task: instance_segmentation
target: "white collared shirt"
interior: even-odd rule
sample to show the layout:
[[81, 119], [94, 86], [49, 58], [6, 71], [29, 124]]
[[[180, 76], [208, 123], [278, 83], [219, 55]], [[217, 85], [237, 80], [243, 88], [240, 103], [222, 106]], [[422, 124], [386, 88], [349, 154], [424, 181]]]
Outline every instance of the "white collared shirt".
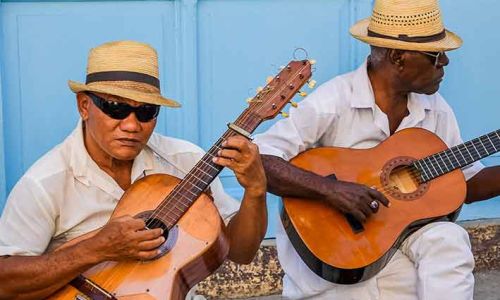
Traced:
[[[288, 160], [307, 149], [324, 146], [333, 146], [358, 149], [372, 148], [390, 136], [388, 117], [376, 104], [370, 81], [367, 72], [367, 61], [356, 70], [334, 78], [319, 87], [299, 104], [298, 108], [291, 109], [289, 118], [280, 120], [264, 133], [255, 136], [254, 142], [258, 144], [260, 153], [272, 155]], [[408, 97], [408, 105], [409, 115], [403, 119], [397, 130], [413, 127], [424, 128], [436, 134], [450, 147], [462, 143], [456, 119], [452, 110], [439, 93], [432, 95], [426, 95], [411, 93]], [[308, 296], [319, 295], [328, 290], [337, 289], [340, 299], [348, 299], [340, 296], [345, 286], [335, 285], [324, 280], [311, 271], [301, 259], [291, 244], [281, 224], [278, 220], [276, 237], [279, 258], [285, 273], [283, 295], [300, 300]], [[375, 299], [370, 296], [377, 291], [367, 282], [356, 285], [365, 296], [357, 299]], [[463, 169], [466, 179], [471, 178], [484, 167], [479, 161]]]
[[[124, 192], [120, 186], [91, 159], [84, 145], [81, 120], [76, 129], [60, 144], [40, 158], [20, 179], [11, 192], [0, 220], [0, 255], [40, 255], [57, 247], [67, 241], [105, 225]], [[131, 175], [131, 183], [149, 174], [159, 173], [172, 175], [182, 179], [204, 154], [202, 149], [189, 142], [153, 133], [147, 145], [134, 160]], [[221, 182], [217, 177], [211, 185], [212, 196], [222, 218], [227, 222], [239, 209], [239, 203], [224, 192]]]

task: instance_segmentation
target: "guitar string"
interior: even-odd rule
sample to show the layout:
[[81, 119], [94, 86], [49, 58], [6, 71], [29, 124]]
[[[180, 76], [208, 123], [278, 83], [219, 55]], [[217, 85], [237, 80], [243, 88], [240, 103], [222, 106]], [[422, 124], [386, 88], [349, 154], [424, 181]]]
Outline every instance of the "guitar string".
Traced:
[[[189, 171], [189, 173], [183, 180], [180, 185], [176, 186], [172, 192], [172, 196], [168, 195], [164, 200], [164, 201], [175, 196], [187, 197], [182, 193], [183, 189], [186, 185], [193, 177], [195, 178], [197, 177], [193, 175], [201, 175], [196, 173], [205, 166], [202, 166], [203, 163], [208, 164], [202, 159], [191, 169], [195, 171], [192, 175]], [[166, 209], [164, 207], [159, 210], [154, 212], [150, 218], [150, 220], [154, 220], [154, 218], [160, 214], [167, 215], [171, 214], [173, 211], [172, 204]], [[247, 108], [244, 113], [237, 119], [245, 126], [247, 121], [256, 121], [249, 118], [253, 116], [251, 111]], [[303, 64], [301, 69], [296, 74], [289, 77], [288, 83], [292, 82], [298, 77], [303, 76], [302, 72], [308, 65]], [[281, 85], [278, 89], [274, 88], [270, 90], [273, 93], [271, 98], [275, 97], [287, 87], [286, 85]], [[264, 102], [260, 101], [261, 102], [256, 102], [254, 111], [261, 112], [264, 107]], [[229, 136], [236, 134], [232, 131], [228, 131], [219, 140], [223, 140]], [[149, 228], [152, 225], [157, 226], [162, 222], [160, 221], [151, 221], [147, 224]], [[207, 153], [209, 156], [213, 156], [212, 151], [214, 147], [220, 148], [217, 142]], [[174, 221], [178, 220], [181, 216], [175, 215]], [[300, 85], [300, 86], [304, 85], [308, 78]], [[256, 97], [258, 97], [258, 93]], [[172, 202], [172, 200], [168, 202]]]
[[[463, 161], [457, 158], [454, 152], [456, 150], [460, 151], [459, 147], [468, 143], [475, 146], [479, 146], [477, 138], [476, 139], [447, 149], [437, 153], [415, 161], [412, 164], [415, 170], [411, 173], [417, 176], [421, 176], [423, 180], [425, 180], [424, 176], [429, 178], [427, 181], [459, 168], [461, 166], [455, 166], [453, 162], [448, 155], [447, 152], [451, 152], [455, 158], [457, 164], [460, 165], [465, 166], [474, 162], [480, 159], [482, 155], [477, 150], [477, 154], [481, 156], [478, 158], [472, 156], [470, 157], [475, 161], [469, 162], [464, 157]], [[497, 147], [500, 149], [500, 141], [497, 146], [494, 142], [488, 145], [485, 145], [481, 142], [480, 142], [483, 147], [483, 150], [486, 151], [487, 155], [491, 155], [498, 151]], [[438, 165], [443, 166], [444, 170], [440, 167], [441, 171], [441, 174], [432, 172], [430, 166], [429, 168], [429, 163], [433, 165]], [[421, 167], [419, 168], [414, 164], [418, 162], [425, 165], [425, 168]], [[447, 159], [451, 164], [446, 163], [442, 155], [446, 154]], [[444, 164], [439, 163], [438, 156]], [[435, 162], [432, 162], [432, 158], [433, 158]]]
[[[221, 149], [218, 145], [220, 140], [225, 140], [226, 138], [236, 134], [228, 129], [218, 141], [191, 170], [180, 183], [174, 189], [166, 198], [162, 201], [162, 203], [169, 198], [174, 199], [174, 196], [182, 195], [182, 190], [190, 179], [195, 176], [198, 171], [198, 168], [202, 168], [202, 164], [201, 162], [205, 163], [203, 159], [209, 154], [209, 156], [214, 156], [210, 154], [215, 145], [215, 147]], [[240, 117], [235, 121], [241, 123], [243, 127], [244, 126], [250, 125], [246, 122], [256, 121], [251, 119], [252, 115], [250, 109], [246, 109]], [[161, 214], [168, 215], [173, 212], [173, 208], [169, 207], [165, 213], [162, 207], [158, 213], [154, 212], [149, 218], [149, 220], [155, 220], [155, 217]], [[263, 102], [257, 102], [254, 105], [257, 113], [261, 111], [264, 107]], [[156, 226], [160, 225], [160, 221], [150, 221], [145, 225], [149, 228], [152, 225]], [[282, 85], [280, 89], [275, 91], [273, 96], [271, 99], [275, 97], [277, 94], [283, 90], [285, 85]], [[117, 272], [112, 271], [110, 275], [109, 280], [113, 280], [116, 276]], [[300, 72], [294, 76], [289, 77], [293, 80], [288, 80], [288, 82], [293, 82], [297, 76], [300, 76]], [[137, 264], [131, 269], [135, 269], [138, 265], [138, 262]], [[164, 204], [166, 205], [170, 202], [174, 202], [172, 200]], [[300, 86], [304, 85], [306, 80], [300, 85]], [[304, 68], [302, 66], [302, 71]], [[215, 176], [211, 179], [215, 178]]]

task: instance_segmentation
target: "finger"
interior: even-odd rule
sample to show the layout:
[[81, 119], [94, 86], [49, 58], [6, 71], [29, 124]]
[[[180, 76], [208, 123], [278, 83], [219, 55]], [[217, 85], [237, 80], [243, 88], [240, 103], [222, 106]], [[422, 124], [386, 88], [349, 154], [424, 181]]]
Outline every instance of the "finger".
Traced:
[[373, 188], [372, 188], [368, 190], [368, 192], [373, 199], [378, 201], [387, 207], [390, 207], [390, 201], [381, 193], [375, 189]]
[[212, 158], [212, 160], [213, 162], [224, 167], [229, 167], [227, 168], [233, 169], [234, 167], [234, 161], [230, 159], [219, 157], [216, 157]]
[[143, 219], [139, 218], [131, 218], [127, 220], [124, 221], [127, 223], [128, 227], [135, 231], [140, 230], [145, 228], [145, 223]]
[[138, 249], [142, 251], [148, 250], [152, 250], [157, 248], [163, 244], [165, 242], [165, 238], [162, 236], [161, 236], [157, 238], [153, 240], [151, 240], [143, 241], [138, 244]]
[[247, 139], [241, 136], [232, 136], [234, 137], [230, 137], [223, 142], [222, 145], [225, 148], [232, 148], [237, 149], [241, 151], [243, 148], [248, 147], [248, 143], [250, 143]]
[[362, 198], [358, 203], [358, 205], [359, 209], [363, 212], [366, 217], [368, 217], [373, 214], [373, 210], [369, 207], [371, 201], [373, 201], [373, 199], [367, 195], [368, 196], [362, 197]]
[[232, 159], [238, 161], [241, 159], [241, 152], [237, 150], [231, 149], [226, 149], [228, 148], [220, 150], [217, 153], [218, 156], [223, 158]]
[[137, 231], [134, 238], [139, 241], [146, 241], [155, 239], [163, 235], [163, 229], [159, 228], [154, 228], [156, 229], [153, 229]]
[[357, 210], [353, 211], [350, 213], [359, 221], [363, 223], [366, 221], [366, 217], [361, 211]]
[[377, 213], [379, 209], [379, 202], [376, 200], [372, 199], [371, 202], [367, 203], [369, 208], [373, 213]]
[[136, 258], [139, 260], [149, 260], [153, 259], [161, 253], [161, 251], [157, 249], [153, 250], [141, 251], [137, 253]]

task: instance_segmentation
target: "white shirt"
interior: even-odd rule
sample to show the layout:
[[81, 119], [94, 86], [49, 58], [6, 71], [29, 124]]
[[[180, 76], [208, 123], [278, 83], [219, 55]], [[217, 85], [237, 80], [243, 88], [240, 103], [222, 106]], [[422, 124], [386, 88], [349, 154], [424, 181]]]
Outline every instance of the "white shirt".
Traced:
[[[0, 221], [0, 255], [40, 255], [57, 247], [67, 241], [105, 225], [124, 192], [120, 186], [91, 159], [84, 145], [81, 120], [77, 127], [65, 141], [48, 152], [33, 165], [18, 182], [10, 193]], [[134, 160], [131, 175], [131, 182], [150, 174], [161, 173], [183, 178], [204, 154], [202, 149], [189, 142], [153, 133], [147, 145]], [[216, 206], [225, 222], [239, 210], [239, 203], [224, 192], [220, 181], [217, 177], [211, 185], [211, 190]]]
[[[355, 71], [336, 77], [322, 85], [296, 107], [291, 109], [289, 118], [281, 120], [272, 126], [267, 132], [255, 136], [254, 142], [258, 144], [260, 153], [278, 156], [288, 161], [301, 152], [311, 148], [326, 146], [333, 146], [360, 149], [372, 148], [390, 136], [388, 117], [376, 104], [370, 81], [367, 72], [367, 61]], [[396, 131], [411, 127], [421, 127], [435, 133], [450, 147], [462, 143], [456, 119], [452, 110], [440, 94], [426, 95], [410, 93], [408, 97], [408, 105], [409, 115], [404, 118]], [[345, 287], [325, 281], [310, 270], [301, 259], [291, 244], [280, 221], [278, 223], [276, 236], [279, 259], [285, 273], [283, 295], [297, 299], [319, 294], [330, 289], [344, 289]], [[484, 167], [479, 161], [463, 169], [466, 179], [470, 178]], [[369, 292], [370, 287], [362, 283], [351, 287]]]

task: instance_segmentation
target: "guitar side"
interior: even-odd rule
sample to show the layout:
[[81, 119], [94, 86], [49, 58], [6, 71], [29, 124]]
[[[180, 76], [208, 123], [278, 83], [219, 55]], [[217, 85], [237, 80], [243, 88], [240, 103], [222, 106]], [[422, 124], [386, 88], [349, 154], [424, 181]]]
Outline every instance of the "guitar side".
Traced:
[[[445, 218], [460, 208], [465, 198], [466, 188], [464, 177], [460, 170], [455, 170], [418, 187], [416, 191], [404, 193], [384, 192], [391, 203], [390, 209], [380, 205], [378, 213], [373, 215], [363, 224], [364, 230], [356, 233], [343, 215], [323, 201], [294, 198], [283, 198], [282, 219], [286, 231], [292, 243], [305, 263], [319, 276], [334, 283], [350, 284], [359, 282], [370, 278], [383, 268], [405, 237], [427, 223], [441, 218]], [[390, 171], [399, 164], [404, 164], [415, 159], [419, 159], [446, 149], [446, 145], [435, 134], [422, 129], [413, 128], [400, 131], [374, 148], [361, 150], [331, 147], [311, 149], [300, 154], [290, 162], [295, 165], [323, 176], [335, 174], [338, 180], [360, 183], [369, 186], [380, 186], [388, 180]]]
[[[184, 299], [190, 288], [210, 274], [221, 265], [227, 255], [229, 248], [223, 228], [223, 223], [211, 198], [203, 193], [170, 232], [167, 240], [164, 244], [166, 253], [158, 259], [143, 262], [135, 261], [111, 262], [104, 262], [95, 266], [84, 273], [85, 276], [119, 299]], [[134, 184], [123, 196], [112, 215], [111, 219], [126, 215], [135, 215], [148, 211], [154, 210], [179, 181], [177, 178], [163, 174], [156, 174], [147, 176]], [[47, 299], [77, 299], [77, 295], [83, 295], [71, 285], [67, 285]], [[94, 231], [60, 246], [67, 247], [95, 235], [98, 231]]]

